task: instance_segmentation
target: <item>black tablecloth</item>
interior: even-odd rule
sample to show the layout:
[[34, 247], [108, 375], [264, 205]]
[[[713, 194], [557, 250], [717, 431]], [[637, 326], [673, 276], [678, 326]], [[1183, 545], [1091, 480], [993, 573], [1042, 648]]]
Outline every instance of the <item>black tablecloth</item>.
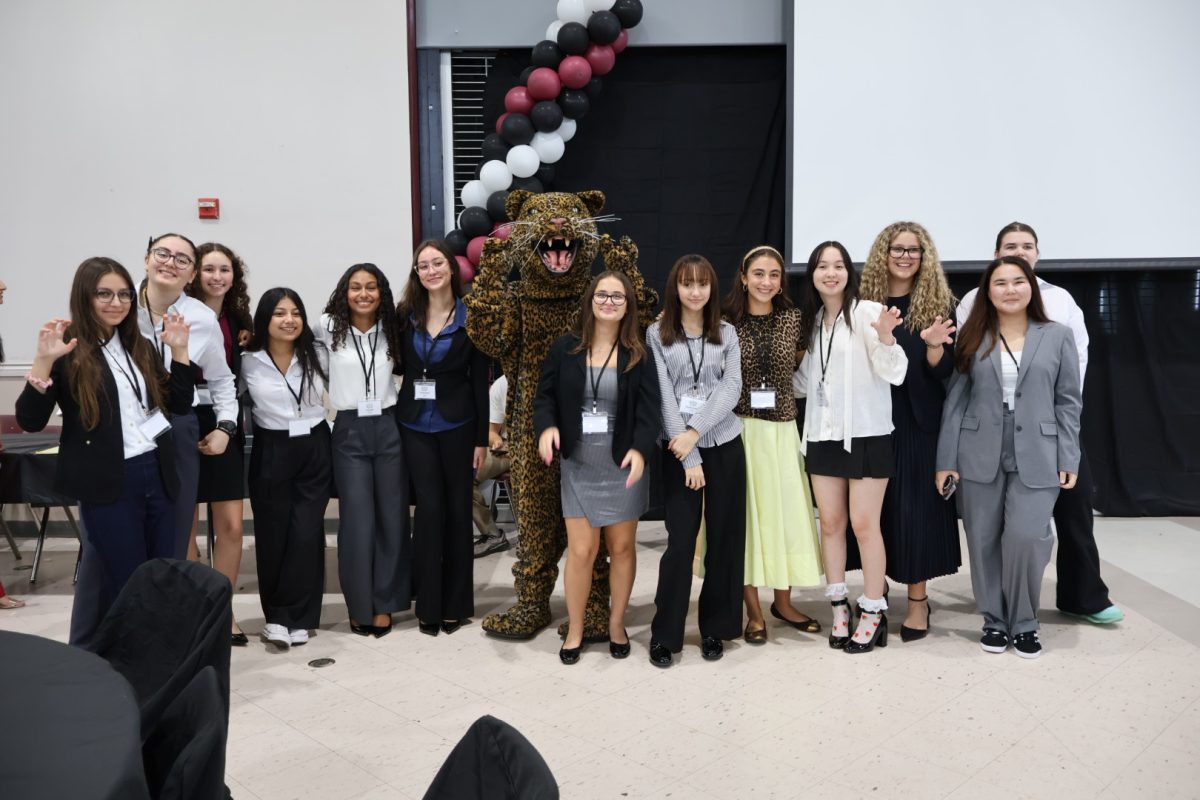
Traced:
[[41, 637], [0, 631], [0, 721], [6, 733], [0, 752], [0, 794], [5, 798], [71, 798], [75, 800], [149, 800], [143, 769], [138, 703], [128, 682], [99, 656]]
[[76, 501], [57, 493], [54, 488], [57, 454], [37, 454], [38, 451], [57, 446], [59, 442], [59, 433], [10, 434], [4, 438], [4, 450], [0, 452], [0, 503], [30, 503], [35, 505], [64, 506], [74, 505]]

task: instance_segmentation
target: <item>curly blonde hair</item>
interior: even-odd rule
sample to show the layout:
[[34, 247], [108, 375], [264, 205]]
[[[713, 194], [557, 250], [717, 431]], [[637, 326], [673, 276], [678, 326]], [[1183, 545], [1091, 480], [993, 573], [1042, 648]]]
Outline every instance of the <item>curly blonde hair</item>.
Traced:
[[946, 279], [937, 250], [927, 230], [917, 222], [899, 221], [884, 228], [875, 239], [862, 271], [859, 293], [861, 298], [885, 304], [889, 295], [887, 261], [891, 244], [900, 233], [909, 232], [917, 237], [922, 249], [921, 262], [910, 295], [912, 299], [904, 325], [911, 331], [918, 332], [932, 324], [937, 316], [946, 317], [956, 302]]

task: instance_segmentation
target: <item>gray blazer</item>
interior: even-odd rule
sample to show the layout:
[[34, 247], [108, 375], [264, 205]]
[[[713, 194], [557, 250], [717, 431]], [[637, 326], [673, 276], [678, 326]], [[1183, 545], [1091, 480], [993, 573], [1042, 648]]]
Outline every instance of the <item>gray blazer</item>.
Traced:
[[[1058, 470], [1077, 473], [1080, 459], [1080, 418], [1082, 402], [1077, 349], [1070, 329], [1060, 324], [1030, 322], [1026, 335], [1016, 388], [1014, 444], [1018, 473], [1023, 484], [1032, 489], [1058, 487]], [[1001, 359], [1004, 349], [998, 342], [985, 357], [991, 338], [985, 337], [968, 373], [955, 370], [951, 378], [938, 441], [937, 470], [956, 470], [965, 481], [992, 482], [1000, 469], [1004, 412], [1001, 381]]]

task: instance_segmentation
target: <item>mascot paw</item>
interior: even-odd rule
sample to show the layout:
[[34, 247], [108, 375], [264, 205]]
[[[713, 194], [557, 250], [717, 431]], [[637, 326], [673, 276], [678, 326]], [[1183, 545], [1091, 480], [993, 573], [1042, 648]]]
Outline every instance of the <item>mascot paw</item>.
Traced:
[[[585, 613], [584, 638], [584, 643], [601, 643], [609, 641], [609, 630], [608, 626], [609, 612], [606, 607], [594, 611], [590, 606]], [[565, 639], [568, 628], [568, 622], [563, 621], [558, 628], [559, 639]]]
[[532, 638], [541, 630], [549, 625], [551, 621], [549, 605], [529, 605], [517, 604], [504, 612], [488, 615], [481, 625], [486, 633], [498, 638], [516, 640], [524, 640]]

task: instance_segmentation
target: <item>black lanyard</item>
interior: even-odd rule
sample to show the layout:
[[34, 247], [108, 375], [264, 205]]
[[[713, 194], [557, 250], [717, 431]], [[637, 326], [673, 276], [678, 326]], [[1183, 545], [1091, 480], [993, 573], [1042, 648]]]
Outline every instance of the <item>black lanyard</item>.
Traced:
[[618, 345], [618, 341], [614, 341], [613, 345], [601, 366], [600, 376], [595, 375], [592, 364], [588, 363], [589, 377], [589, 381], [591, 385], [592, 395], [592, 413], [597, 413], [598, 401], [598, 392], [599, 382], [605, 368], [616, 350]]
[[121, 365], [107, 347], [108, 340], [101, 345], [101, 349], [108, 355], [112, 363], [125, 378], [131, 387], [137, 399], [139, 405], [145, 413], [148, 411], [139, 383], [134, 376], [136, 374], [136, 370], [127, 350], [122, 346], [122, 351], [124, 355], [126, 363], [129, 368], [128, 372]]
[[[154, 322], [154, 314], [151, 309], [148, 294], [148, 290], [144, 291], [145, 305], [150, 323], [152, 340], [159, 355], [160, 359], [166, 362], [166, 345], [159, 338], [159, 331]], [[163, 325], [165, 329], [165, 320], [166, 312], [164, 312], [163, 316]], [[168, 304], [167, 312], [169, 312], [170, 308], [174, 303]]]
[[765, 327], [767, 333], [765, 343], [757, 330], [751, 338], [754, 344], [755, 353], [760, 373], [760, 385], [765, 388], [767, 375], [770, 365], [771, 350], [770, 346], [774, 338], [774, 330], [776, 326], [777, 316], [773, 310], [768, 314], [769, 322]]
[[820, 326], [818, 342], [819, 348], [821, 371], [821, 382], [825, 383], [826, 372], [829, 361], [831, 361], [833, 340], [840, 315], [835, 317], [830, 331], [828, 353], [826, 353], [824, 342], [823, 329], [823, 324]]
[[450, 323], [457, 310], [457, 300], [439, 329], [437, 334], [430, 336], [427, 330], [422, 330], [429, 342], [422, 356], [422, 377], [424, 380], [427, 376], [427, 369], [429, 365], [429, 361], [438, 340], [445, 329]]
[[690, 346], [691, 338], [685, 335], [685, 346], [687, 350], [694, 380], [693, 385], [693, 391], [698, 391], [699, 387], [701, 371], [703, 367], [705, 355], [705, 338], [703, 334], [697, 338], [701, 343], [701, 350], [699, 364], [697, 365]]
[[286, 388], [296, 402], [296, 415], [298, 419], [302, 417], [302, 403], [301, 399], [304, 389], [304, 376], [301, 377], [300, 391], [294, 391], [288, 379], [285, 371], [279, 368], [273, 357], [268, 354], [271, 359], [272, 364], [280, 375]]
[[1002, 342], [1003, 346], [1013, 363], [1019, 375], [1020, 365], [1002, 333], [998, 334]]
[[348, 334], [353, 339], [363, 372], [366, 390], [366, 396], [369, 400], [373, 396], [372, 387], [375, 371], [379, 322], [377, 321], [374, 328], [374, 339], [369, 334], [365, 334], [371, 349], [371, 356], [369, 368], [359, 340], [361, 338], [352, 331]]

